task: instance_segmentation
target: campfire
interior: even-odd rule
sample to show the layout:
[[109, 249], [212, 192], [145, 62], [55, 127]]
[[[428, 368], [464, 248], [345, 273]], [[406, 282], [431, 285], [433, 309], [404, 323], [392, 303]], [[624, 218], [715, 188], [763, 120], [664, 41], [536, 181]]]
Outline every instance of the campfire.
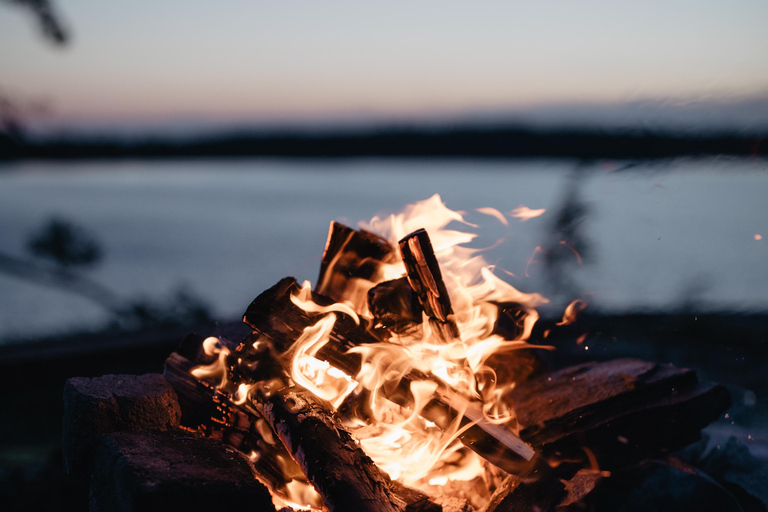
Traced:
[[[165, 377], [178, 395], [184, 428], [224, 442], [248, 457], [257, 479], [269, 489], [275, 509], [347, 511], [448, 511], [565, 510], [578, 504], [614, 472], [672, 452], [698, 439], [701, 429], [722, 414], [729, 404], [728, 392], [719, 385], [699, 383], [693, 371], [631, 359], [586, 364], [553, 370], [545, 362], [547, 331], [536, 332], [537, 308], [548, 301], [541, 294], [521, 292], [498, 276], [504, 273], [483, 259], [483, 250], [466, 246], [476, 237], [461, 212], [449, 210], [437, 195], [406, 208], [403, 213], [360, 224], [357, 230], [332, 221], [316, 284], [285, 278], [255, 298], [244, 313], [247, 335], [188, 336], [166, 362]], [[586, 304], [577, 298], [565, 309], [560, 325], [570, 324]], [[518, 208], [507, 215], [525, 220], [544, 211]], [[505, 215], [487, 207], [480, 211], [507, 223]]]

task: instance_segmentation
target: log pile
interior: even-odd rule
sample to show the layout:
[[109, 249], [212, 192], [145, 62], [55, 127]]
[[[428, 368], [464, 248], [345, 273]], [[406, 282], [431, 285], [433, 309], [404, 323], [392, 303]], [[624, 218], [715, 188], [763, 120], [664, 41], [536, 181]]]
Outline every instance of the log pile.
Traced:
[[[298, 338], [336, 303], [365, 293], [372, 322], [335, 307], [336, 320], [327, 341], [314, 355], [353, 377], [361, 369], [361, 357], [349, 349], [382, 342], [419, 327], [423, 317], [435, 335], [446, 343], [460, 338], [451, 303], [427, 233], [421, 229], [400, 240], [399, 249], [407, 274], [401, 278], [381, 283], [382, 268], [397, 261], [396, 250], [378, 236], [332, 222], [316, 289], [310, 293], [315, 310], [299, 307], [293, 298], [301, 292], [294, 278], [285, 278], [256, 298], [247, 308], [243, 319], [252, 332], [243, 339], [219, 339], [215, 354], [205, 348], [206, 340], [191, 334], [166, 361], [165, 377], [176, 390], [182, 410], [182, 425], [220, 440], [253, 457], [256, 474], [274, 492], [290, 501], [289, 482], [309, 483], [319, 496], [318, 505], [332, 511], [409, 511], [472, 510], [467, 502], [428, 495], [393, 481], [375, 465], [340, 421], [344, 406], [337, 409], [291, 380], [289, 361]], [[699, 383], [694, 371], [631, 359], [585, 364], [549, 372], [541, 355], [525, 350], [526, 371], [507, 370], [521, 380], [508, 396], [517, 413], [516, 424], [500, 424], [488, 421], [478, 403], [457, 393], [432, 376], [413, 369], [386, 390], [386, 398], [401, 407], [412, 408], [411, 382], [433, 380], [436, 390], [420, 414], [442, 429], [459, 420], [462, 443], [496, 468], [496, 474], [506, 475], [487, 507], [488, 512], [515, 510], [570, 510], [607, 481], [610, 474], [652, 457], [662, 456], [697, 440], [702, 428], [722, 414], [729, 404], [729, 394], [722, 386]], [[515, 304], [500, 304], [497, 332], [516, 336]], [[221, 374], [196, 377], [189, 370], [223, 360]], [[496, 363], [504, 371], [504, 354], [498, 355]], [[247, 388], [247, 400], [238, 393]]]

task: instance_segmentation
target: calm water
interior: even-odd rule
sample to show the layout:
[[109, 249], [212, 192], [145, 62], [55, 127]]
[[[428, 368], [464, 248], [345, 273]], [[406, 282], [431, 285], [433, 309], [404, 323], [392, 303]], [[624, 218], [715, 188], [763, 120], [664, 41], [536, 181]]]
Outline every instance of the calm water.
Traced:
[[[0, 169], [0, 251], [22, 257], [27, 236], [53, 215], [79, 223], [100, 239], [106, 254], [103, 264], [89, 274], [126, 297], [165, 297], [183, 283], [206, 300], [219, 317], [238, 317], [253, 297], [285, 275], [315, 280], [330, 219], [355, 224], [379, 214], [399, 211], [404, 205], [439, 193], [450, 208], [468, 212], [467, 219], [480, 225], [477, 246], [490, 246], [502, 238], [504, 243], [489, 253], [488, 259], [515, 275], [509, 281], [525, 291], [553, 292], [543, 264], [528, 261], [537, 245], [555, 243], [559, 234], [551, 228], [565, 198], [587, 208], [580, 235], [586, 247], [583, 264], [564, 261], [573, 289], [589, 294], [591, 307], [613, 310], [660, 309], [688, 304], [701, 309], [768, 309], [768, 161], [720, 159], [670, 161], [627, 168], [619, 161], [578, 168], [575, 162], [564, 160], [475, 161], [471, 160], [400, 160], [306, 161], [255, 160], [205, 161], [1, 164]], [[80, 298], [0, 274], [0, 338], [42, 335], [62, 330], [100, 325], [107, 318], [100, 308]], [[522, 223], [512, 218], [507, 228], [491, 217], [472, 211], [487, 205], [506, 212], [520, 205], [548, 209], [545, 215]]]

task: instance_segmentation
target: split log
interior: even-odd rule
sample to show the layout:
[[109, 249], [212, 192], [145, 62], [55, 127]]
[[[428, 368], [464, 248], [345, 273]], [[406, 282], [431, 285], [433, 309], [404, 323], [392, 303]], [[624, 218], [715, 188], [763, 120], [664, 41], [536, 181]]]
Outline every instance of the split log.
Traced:
[[424, 311], [427, 315], [434, 333], [443, 341], [448, 342], [460, 337], [449, 297], [431, 242], [427, 233], [424, 229], [420, 229], [408, 235], [399, 241], [400, 252], [407, 271], [408, 282], [418, 297]]
[[353, 284], [355, 280], [362, 280], [373, 281], [378, 280], [381, 265], [396, 262], [394, 250], [387, 240], [364, 230], [354, 230], [333, 220], [330, 224], [328, 237], [321, 262], [320, 272], [315, 291], [331, 298], [337, 302], [349, 300], [356, 305], [366, 298], [356, 296], [361, 290]]
[[[478, 403], [471, 402], [441, 385], [422, 412], [422, 416], [445, 429], [457, 415], [457, 410], [463, 410], [462, 427], [467, 425], [467, 429], [460, 437], [461, 441], [472, 450], [504, 470], [510, 470], [513, 464], [533, 457], [534, 451], [506, 426], [491, 423], [486, 420]], [[278, 352], [286, 353], [306, 328], [319, 320], [319, 314], [306, 312], [292, 303], [290, 299], [291, 295], [298, 292], [298, 286], [294, 278], [285, 278], [256, 298], [248, 308], [244, 316], [244, 321], [273, 344]], [[353, 376], [357, 374], [361, 366], [361, 358], [356, 354], [347, 354], [352, 347], [379, 342], [367, 329], [365, 325], [358, 326], [346, 315], [341, 313], [330, 335], [328, 343], [319, 350], [316, 357]], [[436, 380], [418, 371], [412, 371], [399, 382], [395, 389], [388, 390], [387, 398], [404, 407], [412, 406], [410, 387], [411, 381]], [[252, 359], [249, 345], [241, 345], [236, 354], [237, 358], [247, 362]], [[334, 301], [314, 293], [313, 299], [317, 304], [326, 305]]]
[[323, 498], [325, 505], [332, 511], [343, 511], [398, 512], [402, 507], [392, 490], [389, 477], [372, 462], [359, 445], [333, 415], [329, 405], [302, 388], [291, 386], [269, 394], [257, 390], [253, 402], [260, 414], [264, 417], [313, 485]]
[[567, 510], [595, 486], [601, 475], [595, 472], [595, 464], [602, 470], [615, 471], [649, 457], [659, 456], [682, 447], [698, 439], [702, 428], [719, 417], [730, 406], [729, 392], [721, 386], [699, 383], [694, 371], [665, 364], [651, 363], [633, 359], [622, 359], [600, 363], [592, 362], [563, 369], [523, 383], [511, 392], [521, 429], [521, 436], [538, 450], [539, 455], [528, 468], [520, 467], [526, 478], [510, 476], [494, 495], [488, 512], [497, 512], [537, 508], [542, 511]]
[[594, 453], [602, 468], [609, 468], [655, 454], [678, 449], [698, 439], [702, 428], [719, 417], [730, 405], [730, 393], [722, 386], [698, 382], [695, 371], [664, 364], [646, 362], [634, 359], [621, 359], [601, 363], [593, 362], [568, 368], [522, 383], [510, 392], [521, 428], [520, 435], [548, 458], [558, 452], [564, 458], [586, 446]]

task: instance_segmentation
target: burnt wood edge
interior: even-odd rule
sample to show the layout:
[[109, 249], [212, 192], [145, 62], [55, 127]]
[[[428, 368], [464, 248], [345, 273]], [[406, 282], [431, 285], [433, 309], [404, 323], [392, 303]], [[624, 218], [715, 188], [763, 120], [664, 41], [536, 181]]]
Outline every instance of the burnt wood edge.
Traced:
[[671, 452], [684, 447], [700, 439], [702, 429], [720, 417], [731, 405], [730, 391], [718, 384], [707, 383], [698, 385], [688, 390], [675, 391], [667, 397], [645, 404], [626, 408], [622, 415], [612, 418], [607, 416], [599, 420], [595, 418], [589, 423], [574, 427], [573, 431], [549, 442], [542, 450], [543, 456], [570, 451], [573, 446], [585, 446], [591, 449], [603, 467], [609, 469], [652, 456]]
[[[182, 411], [181, 425], [185, 428], [199, 432], [208, 437], [215, 438], [249, 456], [252, 451], [256, 451], [261, 455], [253, 465], [261, 480], [267, 487], [274, 491], [283, 489], [286, 480], [285, 475], [296, 475], [301, 473], [297, 466], [291, 468], [291, 460], [287, 452], [271, 439], [265, 439], [263, 428], [260, 432], [258, 422], [263, 419], [246, 409], [232, 403], [226, 395], [216, 390], [214, 386], [196, 379], [190, 372], [197, 365], [177, 353], [172, 353], [166, 361], [163, 376], [176, 391]], [[287, 462], [287, 467], [281, 467], [277, 459], [277, 455], [282, 455]]]
[[321, 262], [319, 276], [316, 284], [315, 291], [332, 298], [337, 301], [341, 301], [348, 280], [354, 278], [373, 279], [379, 271], [380, 263], [395, 262], [394, 249], [386, 239], [364, 230], [356, 230], [335, 221], [331, 221], [327, 239]]
[[427, 233], [424, 229], [419, 229], [402, 238], [399, 242], [400, 253], [406, 268], [408, 281], [411, 287], [418, 297], [424, 311], [428, 317], [434, 333], [446, 343], [460, 337], [459, 329], [455, 321], [454, 314], [450, 300], [431, 242]]

